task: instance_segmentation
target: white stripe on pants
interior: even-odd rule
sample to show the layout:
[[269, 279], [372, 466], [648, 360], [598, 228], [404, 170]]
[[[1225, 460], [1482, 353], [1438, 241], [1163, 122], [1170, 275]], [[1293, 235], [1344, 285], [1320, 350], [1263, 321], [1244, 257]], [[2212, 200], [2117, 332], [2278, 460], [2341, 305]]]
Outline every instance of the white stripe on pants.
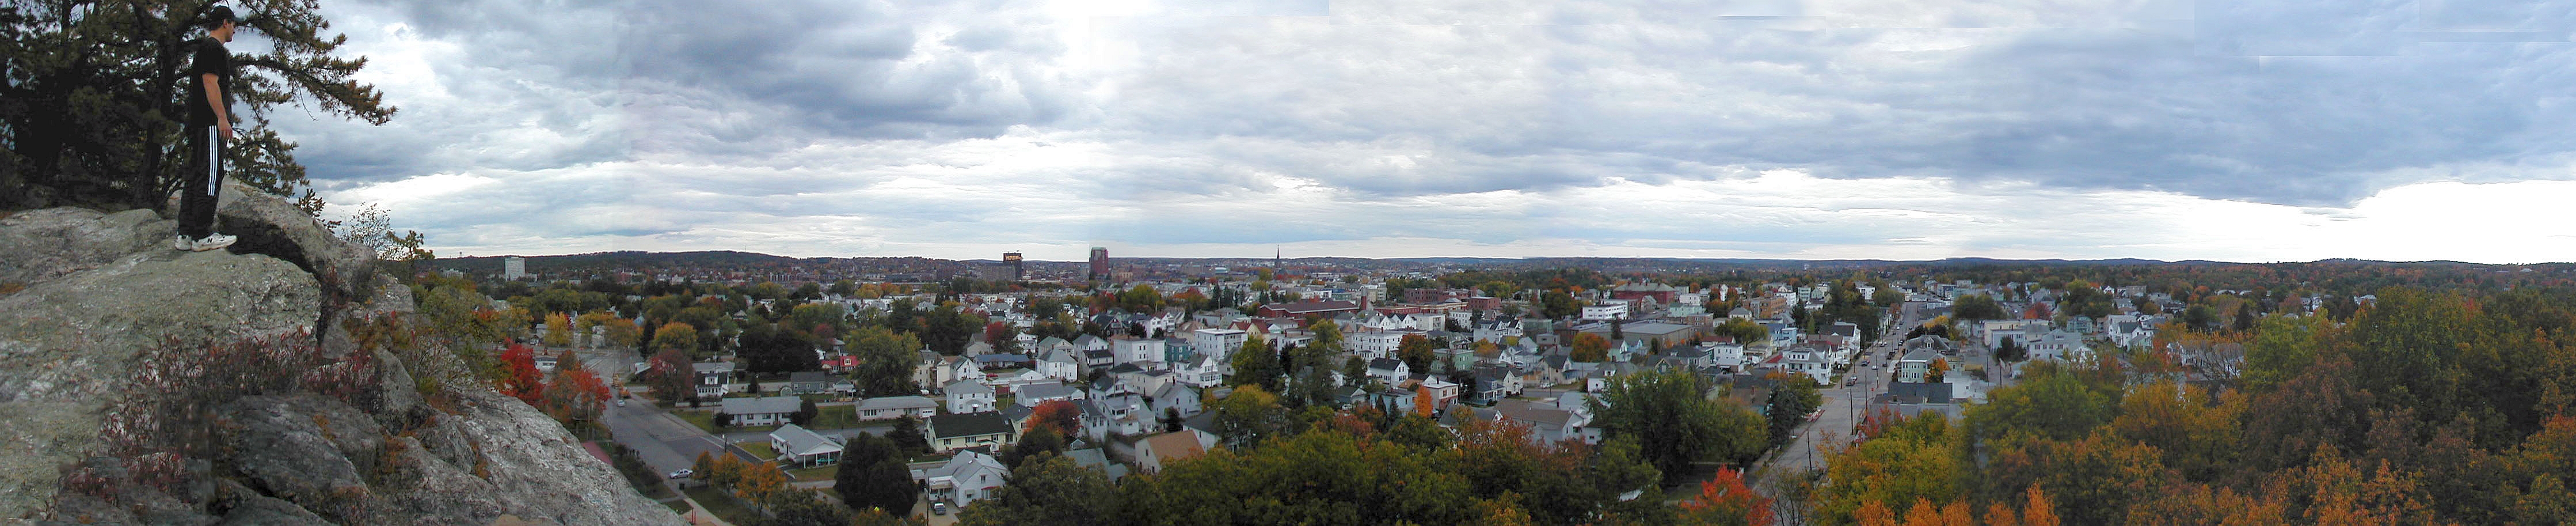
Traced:
[[209, 137], [207, 141], [208, 151], [205, 164], [207, 168], [205, 194], [209, 196], [217, 196], [220, 185], [219, 155], [221, 134], [218, 126], [208, 126], [207, 131]]

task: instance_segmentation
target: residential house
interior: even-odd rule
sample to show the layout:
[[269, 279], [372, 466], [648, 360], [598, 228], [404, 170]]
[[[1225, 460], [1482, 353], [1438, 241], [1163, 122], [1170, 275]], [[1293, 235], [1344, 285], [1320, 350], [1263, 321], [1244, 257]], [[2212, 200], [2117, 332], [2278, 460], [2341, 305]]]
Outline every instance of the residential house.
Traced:
[[1414, 411], [1418, 401], [1419, 387], [1411, 389], [1399, 388], [1390, 388], [1370, 393], [1365, 401], [1369, 405], [1389, 414], [1399, 415]]
[[1571, 439], [1597, 444], [1601, 439], [1600, 430], [1589, 426], [1592, 416], [1583, 396], [1579, 394], [1565, 394], [1556, 399], [1543, 401], [1511, 399], [1502, 401], [1493, 407], [1501, 419], [1514, 422], [1530, 427], [1532, 442], [1544, 444]]
[[1024, 369], [1008, 369], [991, 371], [991, 377], [983, 382], [1003, 394], [1012, 394], [1027, 386], [1044, 383], [1061, 383], [1061, 381], [1044, 375], [1034, 370]]
[[1109, 351], [1112, 347], [1111, 341], [1092, 335], [1086, 334], [1075, 339], [1071, 344], [1076, 351]]
[[951, 413], [935, 415], [927, 420], [927, 435], [934, 450], [941, 454], [967, 448], [1004, 445], [1012, 443], [1016, 438], [1013, 428], [1000, 413], [991, 412], [973, 413]]
[[1915, 349], [1902, 356], [1897, 363], [1894, 375], [1894, 381], [1904, 383], [1917, 383], [1926, 382], [1933, 362], [1942, 359], [1941, 355], [1929, 349]]
[[735, 370], [733, 362], [699, 362], [692, 365], [697, 377], [695, 383], [697, 397], [703, 399], [719, 399], [730, 392], [730, 382]]
[[1189, 362], [1180, 364], [1171, 370], [1173, 382], [1200, 388], [1216, 387], [1223, 383], [1224, 376], [1230, 371], [1230, 365], [1218, 357], [1202, 355]]
[[1795, 375], [1805, 375], [1818, 384], [1831, 383], [1833, 374], [1830, 347], [1814, 345], [1798, 345], [1785, 350], [1777, 359], [1781, 371]]
[[1200, 392], [1197, 388], [1174, 381], [1165, 385], [1153, 392], [1147, 394], [1150, 414], [1158, 419], [1169, 410], [1176, 410], [1179, 416], [1186, 418], [1197, 415], [1203, 410]]
[[1239, 329], [1223, 328], [1210, 328], [1193, 331], [1190, 335], [1190, 344], [1195, 354], [1203, 358], [1214, 358], [1221, 361], [1233, 351], [1241, 347], [1247, 338], [1247, 332]]
[[914, 471], [914, 478], [925, 491], [928, 498], [934, 501], [948, 502], [950, 506], [962, 508], [976, 501], [991, 497], [993, 492], [1005, 484], [1010, 470], [992, 456], [976, 451], [964, 451], [935, 467]]
[[758, 398], [722, 398], [720, 411], [731, 416], [733, 426], [769, 426], [789, 423], [790, 417], [799, 411], [803, 400], [795, 396], [777, 396]]
[[1040, 374], [1064, 382], [1078, 381], [1083, 371], [1082, 363], [1068, 347], [1063, 349], [1050, 349], [1040, 354], [1036, 369]]
[[813, 394], [823, 394], [828, 393], [834, 377], [826, 373], [816, 371], [792, 372], [788, 384], [780, 393], [790, 395]]
[[962, 380], [948, 385], [945, 389], [945, 394], [949, 411], [953, 413], [964, 413], [987, 412], [995, 410], [997, 402], [995, 390], [980, 381]]
[[1482, 404], [1490, 404], [1521, 393], [1520, 377], [1508, 368], [1494, 365], [1480, 365], [1471, 374], [1475, 384], [1470, 394], [1470, 402]]
[[1048, 382], [1029, 384], [1018, 388], [1014, 391], [1017, 405], [1032, 407], [1048, 401], [1072, 401], [1084, 398], [1082, 391], [1067, 386], [1059, 382], [1049, 381]]
[[1034, 366], [1035, 362], [1029, 355], [1010, 353], [976, 355], [972, 357], [978, 368], [987, 371], [1027, 368]]
[[1162, 361], [1162, 341], [1158, 339], [1119, 336], [1112, 339], [1113, 362], [1121, 364], [1133, 364], [1151, 369]]
[[890, 420], [897, 419], [905, 415], [911, 415], [917, 418], [927, 418], [936, 414], [938, 403], [928, 397], [907, 395], [902, 396], [871, 398], [860, 400], [855, 406], [857, 416], [861, 421]]
[[1144, 473], [1156, 473], [1173, 461], [1201, 456], [1216, 444], [1217, 436], [1194, 429], [1184, 429], [1180, 431], [1150, 436], [1136, 442], [1136, 456], [1140, 471]]
[[1151, 425], [1159, 415], [1152, 415], [1140, 394], [1122, 391], [1105, 394], [1095, 393], [1092, 397], [1081, 400], [1083, 432], [1086, 437], [1096, 442], [1106, 440], [1108, 435], [1137, 436], [1156, 428]]
[[1389, 385], [1394, 385], [1402, 382], [1411, 376], [1413, 372], [1409, 365], [1399, 359], [1391, 358], [1379, 358], [1368, 361], [1368, 375], [1373, 378], [1383, 380]]
[[1116, 482], [1129, 474], [1129, 469], [1126, 464], [1109, 460], [1102, 448], [1091, 447], [1069, 450], [1065, 452], [1065, 456], [1074, 462], [1077, 466], [1101, 470], [1112, 482]]
[[768, 436], [772, 448], [779, 455], [777, 461], [803, 467], [812, 467], [830, 465], [838, 462], [844, 445], [839, 438], [823, 435], [793, 424], [789, 424], [771, 432]]

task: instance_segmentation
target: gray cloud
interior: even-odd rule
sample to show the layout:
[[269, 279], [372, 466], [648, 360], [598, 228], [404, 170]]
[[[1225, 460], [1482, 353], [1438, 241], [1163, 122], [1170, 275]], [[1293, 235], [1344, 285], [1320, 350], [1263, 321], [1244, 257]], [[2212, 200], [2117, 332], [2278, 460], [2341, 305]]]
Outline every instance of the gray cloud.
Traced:
[[[787, 241], [844, 248], [1073, 239], [1196, 245], [1352, 242], [1410, 236], [1506, 247], [1536, 239], [1585, 239], [1659, 247], [1860, 247], [1901, 237], [1924, 250], [2043, 250], [2057, 239], [2103, 239], [2117, 222], [2029, 222], [1976, 200], [2109, 192], [2341, 209], [2395, 186], [2442, 180], [2486, 182], [2568, 178], [2576, 144], [2551, 124], [2571, 121], [2573, 2], [2191, 2], [2164, 0], [2071, 3], [1770, 2], [1458, 3], [1195, 2], [1126, 10], [1077, 2], [994, 0], [928, 4], [789, 1], [742, 7], [648, 0], [574, 4], [386, 1], [331, 6], [357, 46], [384, 54], [379, 83], [405, 112], [384, 128], [283, 119], [326, 188], [368, 197], [390, 182], [453, 173], [508, 183], [437, 197], [470, 206], [409, 212], [461, 246], [504, 246], [516, 235], [570, 244]], [[1921, 200], [1780, 199], [1762, 179], [1781, 169], [1836, 182], [1935, 181]], [[1971, 239], [1922, 227], [2009, 230]], [[1728, 198], [1742, 184], [1766, 189], [1755, 198]], [[1658, 202], [1663, 193], [1699, 196], [1700, 202]]]

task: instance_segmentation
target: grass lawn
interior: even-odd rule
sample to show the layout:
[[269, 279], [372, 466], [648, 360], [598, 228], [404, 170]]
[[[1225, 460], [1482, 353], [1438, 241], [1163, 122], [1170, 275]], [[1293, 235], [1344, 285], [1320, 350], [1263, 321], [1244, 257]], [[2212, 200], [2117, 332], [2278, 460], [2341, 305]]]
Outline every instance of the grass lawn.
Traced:
[[774, 459], [777, 455], [770, 443], [764, 442], [742, 442], [736, 444], [763, 461]]
[[811, 425], [805, 426], [811, 429], [842, 429], [860, 426], [855, 406], [843, 405], [841, 406], [823, 406], [818, 408], [818, 412]]
[[709, 511], [727, 522], [738, 525], [758, 524], [764, 518], [743, 506], [729, 494], [710, 485], [701, 485], [684, 490], [690, 498]]
[[840, 465], [835, 464], [821, 467], [791, 470], [786, 473], [796, 482], [809, 482], [833, 480]]
[[660, 502], [658, 503], [670, 509], [676, 514], [686, 514], [692, 509], [687, 500], [681, 500], [675, 499], [667, 502]]

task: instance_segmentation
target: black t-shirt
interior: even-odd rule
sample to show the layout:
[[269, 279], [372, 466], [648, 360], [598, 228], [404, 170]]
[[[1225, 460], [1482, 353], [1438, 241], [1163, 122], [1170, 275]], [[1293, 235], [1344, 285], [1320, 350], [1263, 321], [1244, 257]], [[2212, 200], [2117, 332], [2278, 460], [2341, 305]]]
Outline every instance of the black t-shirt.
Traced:
[[211, 37], [202, 37], [191, 42], [195, 49], [194, 54], [185, 82], [188, 87], [188, 125], [194, 127], [216, 126], [214, 110], [207, 104], [204, 89], [203, 75], [211, 73], [217, 76], [225, 110], [229, 115], [234, 95], [234, 69], [231, 63], [231, 56], [221, 41]]

